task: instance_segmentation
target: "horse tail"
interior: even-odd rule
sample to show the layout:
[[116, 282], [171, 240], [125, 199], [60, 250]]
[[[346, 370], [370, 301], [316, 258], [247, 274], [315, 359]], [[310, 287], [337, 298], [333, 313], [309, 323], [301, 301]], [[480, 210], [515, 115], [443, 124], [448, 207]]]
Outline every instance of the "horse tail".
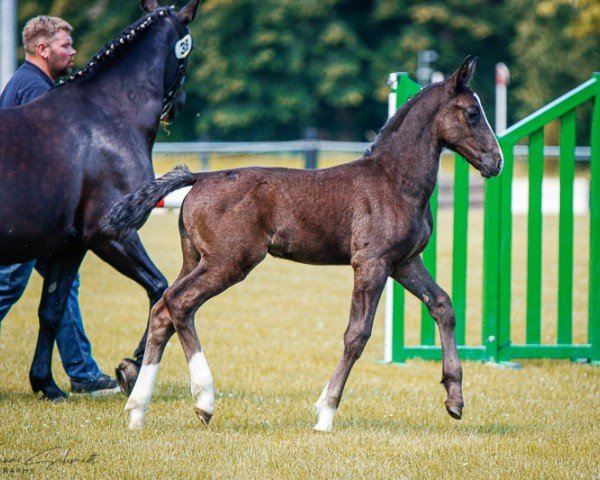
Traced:
[[191, 185], [196, 181], [197, 175], [189, 171], [186, 166], [181, 165], [161, 177], [147, 183], [138, 190], [121, 198], [100, 221], [100, 228], [103, 233], [114, 238], [122, 237], [132, 229], [139, 229], [145, 222], [153, 209], [161, 199], [176, 189]]

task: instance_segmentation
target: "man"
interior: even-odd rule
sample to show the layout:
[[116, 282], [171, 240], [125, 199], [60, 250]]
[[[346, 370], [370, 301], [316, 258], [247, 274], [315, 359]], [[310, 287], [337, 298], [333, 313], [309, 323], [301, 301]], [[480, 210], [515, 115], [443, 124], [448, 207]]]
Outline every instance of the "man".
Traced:
[[[6, 86], [0, 97], [0, 108], [14, 107], [31, 101], [51, 89], [56, 79], [70, 71], [75, 53], [70, 34], [73, 28], [65, 21], [57, 17], [39, 16], [28, 21], [24, 28], [22, 35], [26, 54], [25, 61], [19, 68]], [[117, 381], [102, 373], [91, 354], [91, 345], [84, 331], [78, 301], [79, 274], [77, 275], [71, 289], [65, 313], [60, 323], [56, 339], [58, 348], [64, 368], [70, 378], [72, 392], [98, 395], [119, 392]], [[34, 267], [44, 276], [45, 266], [43, 258], [23, 263], [0, 267], [0, 323], [13, 304], [21, 297]]]

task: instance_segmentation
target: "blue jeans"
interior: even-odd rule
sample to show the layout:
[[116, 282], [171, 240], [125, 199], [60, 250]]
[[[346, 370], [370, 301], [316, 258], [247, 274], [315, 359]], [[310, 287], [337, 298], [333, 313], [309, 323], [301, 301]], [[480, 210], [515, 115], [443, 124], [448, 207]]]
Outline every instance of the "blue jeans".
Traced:
[[[66, 310], [60, 321], [56, 339], [59, 352], [66, 373], [72, 380], [83, 382], [95, 381], [103, 374], [91, 354], [91, 345], [84, 331], [78, 300], [79, 274], [77, 274], [69, 294]], [[0, 266], [0, 323], [4, 319], [11, 307], [21, 296], [26, 286], [34, 267], [44, 277], [46, 269], [43, 260], [34, 260], [24, 263], [5, 266]]]

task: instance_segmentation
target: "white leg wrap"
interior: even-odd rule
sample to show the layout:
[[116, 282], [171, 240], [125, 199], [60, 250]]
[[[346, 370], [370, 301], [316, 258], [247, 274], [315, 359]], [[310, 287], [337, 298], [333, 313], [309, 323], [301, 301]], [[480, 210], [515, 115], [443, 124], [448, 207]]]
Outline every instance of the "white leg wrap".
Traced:
[[203, 351], [195, 353], [190, 359], [189, 364], [192, 396], [195, 402], [195, 407], [205, 412], [211, 416], [214, 412], [214, 387], [213, 378]]
[[329, 384], [327, 384], [324, 389], [315, 405], [316, 410], [318, 419], [318, 423], [314, 426], [314, 430], [324, 432], [331, 432], [333, 429], [335, 413], [336, 413], [336, 408], [331, 407], [327, 404], [326, 399]]
[[158, 372], [159, 364], [144, 365], [143, 363], [133, 390], [126, 403], [125, 410], [130, 412], [130, 418], [129, 429], [139, 429], [143, 427], [145, 415], [150, 403], [151, 396], [153, 391], [156, 378]]

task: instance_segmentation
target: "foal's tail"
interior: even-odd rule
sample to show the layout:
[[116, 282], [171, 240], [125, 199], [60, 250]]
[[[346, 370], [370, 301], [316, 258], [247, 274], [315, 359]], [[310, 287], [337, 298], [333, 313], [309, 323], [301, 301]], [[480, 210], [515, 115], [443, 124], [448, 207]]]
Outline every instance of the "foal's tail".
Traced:
[[144, 224], [152, 210], [163, 197], [177, 189], [191, 185], [196, 181], [197, 175], [189, 171], [186, 166], [181, 165], [159, 178], [149, 182], [136, 191], [121, 198], [100, 221], [100, 227], [103, 233], [115, 238], [122, 237], [132, 229], [138, 229]]

